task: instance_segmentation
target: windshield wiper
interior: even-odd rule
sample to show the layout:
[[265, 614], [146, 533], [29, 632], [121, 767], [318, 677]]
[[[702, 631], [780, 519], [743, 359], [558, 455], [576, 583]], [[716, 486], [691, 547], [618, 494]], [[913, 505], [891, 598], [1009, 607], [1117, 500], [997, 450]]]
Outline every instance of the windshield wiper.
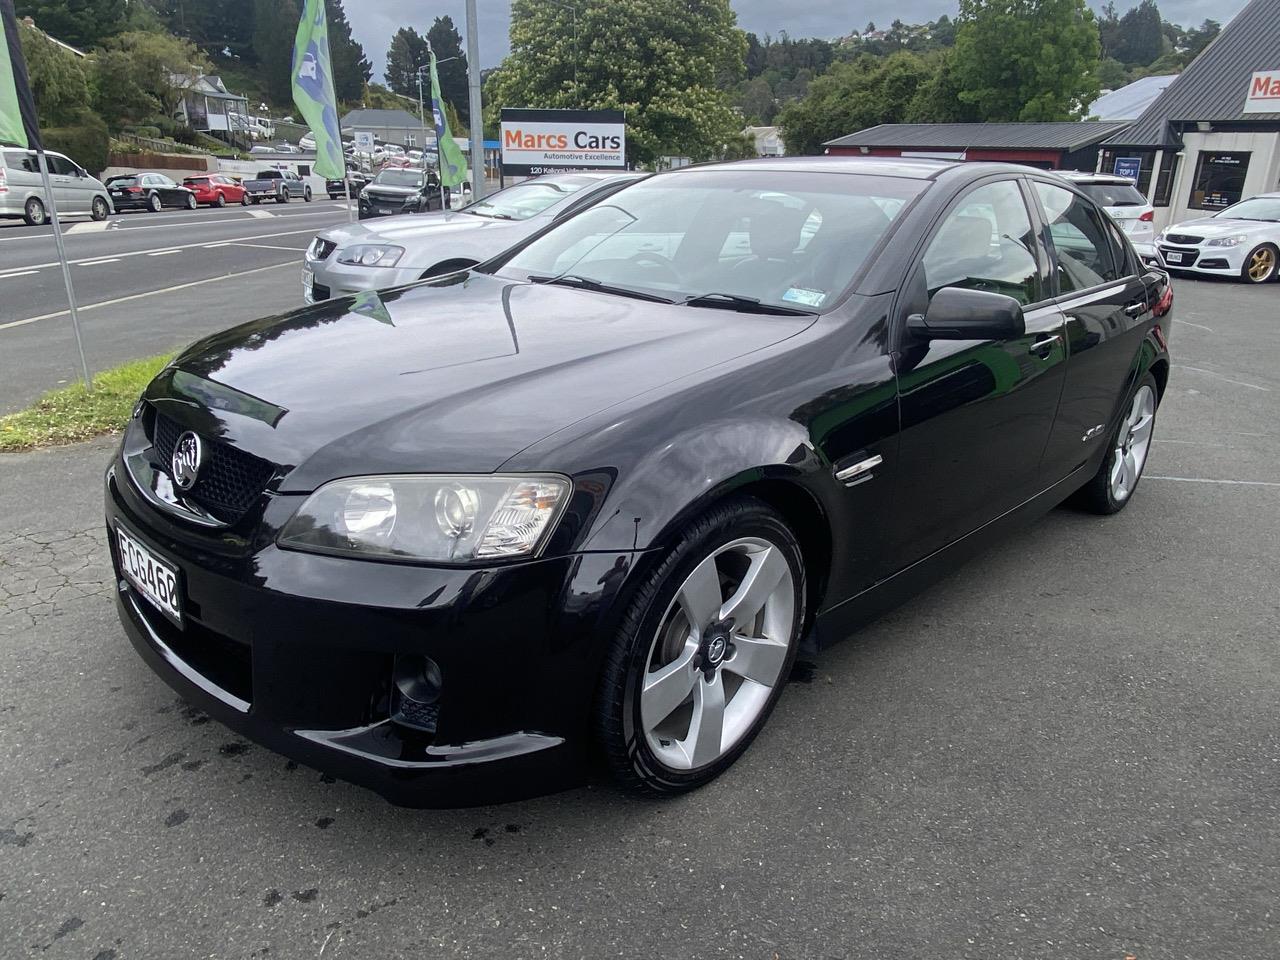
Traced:
[[510, 214], [493, 212], [494, 213], [485, 213], [473, 210], [467, 210], [459, 211], [460, 212], [468, 212], [481, 217], [510, 221], [515, 221], [517, 218]]
[[764, 303], [760, 299], [734, 294], [713, 292], [693, 296], [680, 301], [682, 305], [696, 307], [733, 310], [739, 312], [768, 315], [791, 316], [815, 316], [815, 311]]
[[564, 274], [555, 276], [528, 276], [528, 282], [561, 285], [597, 292], [618, 295], [651, 302], [664, 303], [672, 303], [670, 299], [625, 287], [611, 285], [586, 277], [574, 274]]

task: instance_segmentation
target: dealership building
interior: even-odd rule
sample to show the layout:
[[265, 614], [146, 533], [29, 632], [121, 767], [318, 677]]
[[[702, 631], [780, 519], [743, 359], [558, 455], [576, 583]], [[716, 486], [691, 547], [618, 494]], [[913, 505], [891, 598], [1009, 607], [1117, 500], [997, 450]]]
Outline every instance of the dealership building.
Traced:
[[883, 124], [827, 142], [826, 153], [1006, 161], [1053, 169], [1095, 170], [1132, 177], [1154, 207], [1157, 228], [1214, 212], [1246, 197], [1280, 190], [1280, 0], [1251, 0], [1182, 73], [1167, 84], [1135, 120], [1058, 123]]

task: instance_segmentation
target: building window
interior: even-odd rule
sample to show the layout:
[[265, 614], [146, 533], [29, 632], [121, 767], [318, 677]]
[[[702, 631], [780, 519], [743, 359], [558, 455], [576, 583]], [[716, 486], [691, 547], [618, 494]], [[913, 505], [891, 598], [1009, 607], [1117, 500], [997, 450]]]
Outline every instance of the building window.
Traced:
[[1158, 176], [1156, 182], [1156, 186], [1152, 201], [1153, 207], [1169, 207], [1173, 185], [1179, 161], [1179, 155], [1175, 149], [1166, 148], [1162, 152]]
[[416, 147], [416, 137], [412, 135], [406, 135], [406, 141], [405, 145], [409, 148]]
[[1250, 157], [1249, 152], [1216, 152], [1200, 151], [1188, 206], [1195, 209], [1222, 209], [1241, 200]]
[[1137, 189], [1146, 197], [1148, 193], [1153, 173], [1154, 151], [1144, 151], [1105, 149], [1102, 153], [1102, 159], [1099, 172], [1135, 178]]

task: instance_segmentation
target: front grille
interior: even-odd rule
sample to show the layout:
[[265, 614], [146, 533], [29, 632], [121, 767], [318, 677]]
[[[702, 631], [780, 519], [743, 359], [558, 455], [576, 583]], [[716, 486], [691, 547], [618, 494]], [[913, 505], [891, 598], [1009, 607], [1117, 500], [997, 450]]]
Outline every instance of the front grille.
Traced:
[[[1194, 265], [1201, 252], [1195, 248], [1174, 248], [1162, 245], [1159, 249], [1169, 265], [1175, 268]], [[1170, 259], [1169, 253], [1180, 254], [1180, 259], [1176, 261]]]
[[1179, 234], [1171, 234], [1165, 236], [1166, 241], [1173, 244], [1196, 245], [1200, 244], [1204, 238], [1199, 236]]
[[[274, 467], [266, 461], [219, 441], [202, 438], [210, 450], [194, 487], [183, 495], [224, 523], [233, 523], [240, 519], [263, 492], [274, 471]], [[165, 415], [154, 412], [151, 438], [158, 465], [168, 473], [174, 448], [185, 428]]]
[[317, 260], [324, 260], [328, 258], [336, 248], [337, 244], [333, 241], [322, 238], [317, 238], [315, 242], [314, 251], [314, 258]]

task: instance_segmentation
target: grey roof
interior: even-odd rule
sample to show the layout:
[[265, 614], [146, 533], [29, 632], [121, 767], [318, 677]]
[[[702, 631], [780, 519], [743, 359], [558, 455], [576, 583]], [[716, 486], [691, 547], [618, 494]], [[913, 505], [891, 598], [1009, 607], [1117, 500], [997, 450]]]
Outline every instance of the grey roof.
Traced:
[[1179, 145], [1180, 132], [1175, 126], [1181, 122], [1280, 121], [1280, 113], [1242, 113], [1252, 72], [1280, 68], [1280, 0], [1251, 0], [1153, 103], [1129, 129], [1107, 142], [1127, 146]]
[[829, 141], [824, 146], [856, 146], [948, 150], [968, 148], [987, 149], [1032, 149], [1072, 151], [1095, 144], [1127, 126], [1127, 122], [1070, 121], [1066, 122], [901, 124], [882, 124]]
[[389, 127], [393, 128], [408, 127], [416, 127], [420, 125], [419, 117], [403, 109], [358, 109], [351, 111], [343, 117], [340, 122], [342, 127]]
[[1086, 112], [1089, 117], [1099, 120], [1127, 120], [1132, 121], [1138, 119], [1163, 90], [1176, 79], [1176, 74], [1143, 77], [1117, 89], [1105, 93], [1092, 103]]

